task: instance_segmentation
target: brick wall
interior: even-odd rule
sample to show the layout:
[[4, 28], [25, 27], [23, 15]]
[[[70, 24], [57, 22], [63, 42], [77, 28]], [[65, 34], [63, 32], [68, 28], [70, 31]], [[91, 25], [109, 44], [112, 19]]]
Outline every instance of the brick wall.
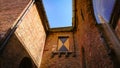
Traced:
[[[10, 38], [10, 39], [8, 43], [4, 49], [4, 50], [0, 56], [0, 68], [19, 68], [20, 63], [23, 58], [26, 57], [31, 58], [27, 51], [25, 49], [22, 45], [18, 38], [14, 35]], [[33, 66], [33, 68], [35, 68], [35, 65], [32, 60]]]
[[115, 30], [117, 35], [120, 41], [120, 18], [117, 25], [117, 26]]
[[15, 30], [15, 35], [19, 38], [20, 42], [22, 42], [23, 45], [28, 52], [31, 56], [34, 61], [37, 65], [39, 68], [41, 61], [42, 55], [45, 41], [46, 37], [46, 34], [44, 29], [39, 15], [35, 4], [33, 5], [32, 6], [28, 11], [28, 12], [23, 19], [21, 23], [18, 27], [16, 31]]
[[69, 57], [65, 57], [64, 53], [61, 57], [58, 57], [58, 54], [57, 54], [53, 56], [55, 57], [51, 58], [52, 53], [52, 49], [54, 45], [57, 45], [58, 37], [59, 36], [69, 36], [70, 41], [70, 45], [73, 46], [74, 46], [73, 37], [73, 33], [71, 32], [52, 32], [54, 33], [49, 33], [47, 37], [44, 51], [42, 60], [41, 67], [39, 68], [80, 68], [80, 66], [81, 66], [79, 62], [79, 56], [80, 58], [79, 54], [77, 57], [73, 57], [73, 54], [69, 55]]
[[1, 0], [0, 3], [0, 41], [5, 37], [7, 33], [14, 23], [18, 17], [28, 4], [31, 0]]
[[77, 1], [76, 4], [77, 2], [76, 7], [76, 16], [77, 28], [74, 35], [75, 35], [75, 40], [76, 38], [75, 43], [77, 47], [78, 45], [77, 51], [80, 51], [80, 56], [81, 54], [80, 60], [79, 60], [82, 65], [82, 67], [93, 68], [113, 68], [113, 64], [109, 57], [106, 49], [105, 46], [102, 41], [103, 41], [100, 35], [99, 30], [98, 30], [96, 25], [95, 25], [96, 23], [93, 12], [92, 3], [92, 1], [90, 0], [75, 0]]

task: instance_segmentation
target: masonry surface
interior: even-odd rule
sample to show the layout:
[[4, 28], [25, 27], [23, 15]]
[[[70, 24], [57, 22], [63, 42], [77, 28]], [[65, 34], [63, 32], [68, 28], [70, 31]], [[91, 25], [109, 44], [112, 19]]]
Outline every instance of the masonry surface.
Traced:
[[[53, 29], [49, 28], [49, 27], [46, 15], [43, 4], [42, 5], [42, 0], [34, 0], [36, 1], [28, 0], [17, 0], [13, 1], [5, 0], [0, 2], [0, 53], [0, 68], [28, 68], [26, 67], [33, 68], [119, 68], [119, 54], [118, 54], [120, 51], [118, 50], [116, 51], [113, 44], [109, 40], [108, 36], [104, 35], [104, 28], [99, 24], [97, 24], [95, 19], [94, 14], [92, 3], [92, 0], [76, 0], [73, 2], [74, 4], [73, 12], [75, 13], [74, 16], [73, 26], [72, 27], [58, 28]], [[69, 56], [65, 57], [68, 52], [59, 56], [60, 52], [59, 52], [53, 56], [53, 48], [58, 46], [58, 38], [61, 37], [68, 37], [69, 39], [70, 52]], [[120, 40], [120, 17], [118, 21], [117, 22], [115, 30], [111, 28], [113, 31], [118, 40]], [[15, 26], [15, 31], [11, 32], [12, 31]], [[113, 51], [118, 52], [114, 53]]]

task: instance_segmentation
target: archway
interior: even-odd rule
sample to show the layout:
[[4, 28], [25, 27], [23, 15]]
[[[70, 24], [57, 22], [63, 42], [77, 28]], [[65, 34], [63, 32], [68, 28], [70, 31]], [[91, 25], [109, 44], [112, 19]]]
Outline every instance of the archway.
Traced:
[[19, 68], [33, 68], [32, 62], [30, 58], [26, 57], [22, 59], [20, 63]]

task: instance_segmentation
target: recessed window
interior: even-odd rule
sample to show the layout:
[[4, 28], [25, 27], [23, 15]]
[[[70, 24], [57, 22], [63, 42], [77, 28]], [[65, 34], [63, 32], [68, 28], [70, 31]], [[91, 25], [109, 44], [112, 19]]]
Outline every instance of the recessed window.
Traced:
[[69, 51], [69, 37], [59, 37], [58, 40], [58, 49], [57, 47], [58, 51], [64, 52]]
[[97, 21], [99, 23], [101, 23], [99, 17], [99, 15], [103, 17], [106, 22], [109, 22], [111, 17], [111, 16], [114, 6], [116, 0], [93, 0], [94, 13]]
[[50, 27], [51, 28], [65, 27], [72, 26], [72, 0], [43, 0], [44, 7], [46, 12]]
[[83, 22], [84, 20], [84, 16], [81, 8], [81, 14]]

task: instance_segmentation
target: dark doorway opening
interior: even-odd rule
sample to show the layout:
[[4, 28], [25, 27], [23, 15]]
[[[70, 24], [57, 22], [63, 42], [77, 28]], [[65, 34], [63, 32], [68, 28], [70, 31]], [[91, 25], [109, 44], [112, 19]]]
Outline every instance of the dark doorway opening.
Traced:
[[32, 62], [30, 58], [26, 57], [25, 58], [24, 57], [20, 63], [19, 68], [33, 68]]

